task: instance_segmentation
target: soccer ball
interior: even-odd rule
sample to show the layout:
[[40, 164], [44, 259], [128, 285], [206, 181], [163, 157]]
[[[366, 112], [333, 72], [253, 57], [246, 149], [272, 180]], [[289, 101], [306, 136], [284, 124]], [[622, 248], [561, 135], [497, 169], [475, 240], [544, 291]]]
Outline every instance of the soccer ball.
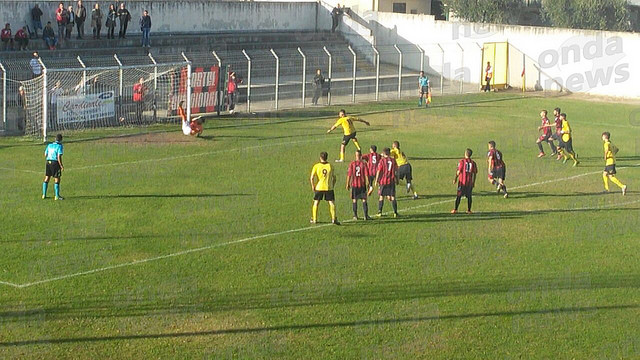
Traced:
[[124, 117], [120, 117], [119, 121], [122, 123], [123, 121], [124, 123], [125, 118]]

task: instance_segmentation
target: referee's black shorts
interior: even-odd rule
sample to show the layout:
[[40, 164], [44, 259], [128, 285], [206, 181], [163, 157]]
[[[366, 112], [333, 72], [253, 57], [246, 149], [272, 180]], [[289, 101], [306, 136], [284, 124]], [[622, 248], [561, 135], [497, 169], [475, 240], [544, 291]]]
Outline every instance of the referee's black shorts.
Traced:
[[60, 178], [62, 173], [60, 165], [58, 161], [46, 161], [45, 175], [49, 177]]

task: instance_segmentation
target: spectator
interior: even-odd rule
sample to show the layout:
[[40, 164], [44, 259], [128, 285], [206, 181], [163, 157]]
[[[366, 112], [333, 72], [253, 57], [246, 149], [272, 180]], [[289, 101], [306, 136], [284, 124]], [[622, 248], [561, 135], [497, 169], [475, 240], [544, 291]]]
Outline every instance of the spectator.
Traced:
[[339, 3], [338, 3], [336, 7], [334, 7], [331, 13], [332, 19], [332, 26], [331, 33], [335, 32], [335, 31], [338, 26], [340, 18], [343, 14], [344, 12], [343, 7], [341, 7]]
[[33, 26], [35, 34], [35, 38], [38, 38], [38, 29], [43, 29], [41, 19], [43, 13], [38, 4], [35, 4], [31, 11], [32, 26]]
[[77, 21], [77, 17], [73, 10], [73, 7], [70, 5], [67, 10], [66, 15], [67, 18], [65, 24], [66, 30], [66, 34], [65, 39], [71, 39], [71, 35], [74, 25]]
[[140, 124], [142, 121], [142, 117], [144, 101], [144, 97], [146, 90], [144, 83], [144, 78], [140, 76], [138, 83], [134, 84], [133, 89], [133, 100], [136, 106], [136, 119]]
[[96, 3], [93, 10], [92, 9], [91, 20], [91, 25], [93, 33], [93, 39], [100, 39], [100, 34], [102, 23], [102, 13], [99, 7], [99, 3]]
[[9, 50], [13, 50], [13, 40], [11, 28], [9, 23], [5, 23], [5, 28], [0, 31], [0, 40], [1, 40], [3, 44], [3, 48], [5, 51]]
[[119, 19], [120, 23], [119, 34], [119, 38], [123, 38], [124, 39], [126, 38], [126, 34], [128, 23], [131, 19], [131, 16], [129, 12], [125, 7], [125, 6], [124, 2], [120, 4], [120, 8], [117, 12], [117, 15]]
[[312, 104], [314, 105], [318, 105], [318, 101], [322, 95], [323, 90], [323, 86], [325, 81], [324, 77], [322, 75], [321, 69], [317, 69], [316, 74], [313, 79], [314, 85], [314, 95], [312, 100]]
[[492, 91], [491, 90], [491, 85], [490, 85], [493, 75], [493, 70], [490, 62], [487, 62], [487, 65], [485, 71], [485, 77], [486, 85], [484, 88], [484, 92]]
[[147, 10], [144, 10], [142, 17], [140, 19], [140, 25], [142, 33], [142, 47], [150, 47], [150, 38], [151, 18], [149, 15]]
[[106, 26], [108, 30], [107, 37], [109, 39], [114, 39], [114, 31], [116, 24], [117, 16], [117, 12], [114, 5], [110, 3], [109, 7], [108, 14], [106, 22]]
[[[58, 42], [58, 40], [56, 37], [50, 21], [49, 21], [43, 30], [43, 39], [45, 43], [50, 50], [55, 50]], [[34, 53], [34, 56], [37, 57], [37, 53]], [[34, 74], [35, 76], [35, 71]]]
[[65, 22], [68, 17], [67, 15], [67, 11], [64, 7], [64, 3], [60, 2], [57, 10], [56, 11], [56, 20], [58, 27], [58, 40], [63, 41], [65, 34], [66, 22]]
[[77, 39], [83, 39], [83, 38], [85, 34], [84, 29], [84, 25], [87, 15], [86, 9], [83, 5], [82, 0], [79, 0], [77, 3], [76, 13], [76, 17], [75, 21], [77, 29]]
[[235, 106], [237, 102], [238, 86], [241, 82], [237, 77], [235, 72], [230, 72], [229, 76], [227, 88], [227, 100], [228, 110], [231, 115], [235, 112]]
[[[35, 78], [41, 75], [42, 74], [42, 70], [41, 65], [39, 59], [39, 55], [37, 52], [33, 52], [33, 57], [30, 61], [30, 65], [32, 70], [32, 77]], [[54, 31], [53, 30], [50, 25], [49, 21], [47, 24], [51, 30], [52, 33]], [[43, 32], [43, 38], [44, 36], [44, 30]], [[46, 26], [45, 29], [46, 31]]]
[[24, 26], [22, 28], [17, 31], [14, 38], [17, 45], [17, 49], [20, 50], [26, 50], [29, 42], [29, 38], [26, 31], [28, 27]]

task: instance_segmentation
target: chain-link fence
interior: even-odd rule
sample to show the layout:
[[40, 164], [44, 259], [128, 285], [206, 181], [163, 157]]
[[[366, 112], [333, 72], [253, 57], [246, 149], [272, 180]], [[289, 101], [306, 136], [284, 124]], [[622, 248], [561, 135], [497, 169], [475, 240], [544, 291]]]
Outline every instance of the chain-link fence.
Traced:
[[177, 106], [183, 101], [187, 116], [198, 113], [221, 114], [240, 112], [252, 113], [313, 106], [397, 99], [418, 96], [418, 74], [422, 69], [428, 74], [434, 95], [478, 90], [476, 86], [464, 86], [460, 78], [448, 78], [428, 61], [440, 55], [428, 53], [420, 47], [404, 45], [353, 47], [346, 45], [333, 45], [325, 47], [306, 47], [302, 43], [300, 47], [286, 47], [268, 50], [230, 50], [183, 54], [164, 54], [144, 56], [40, 59], [1, 61], [0, 68], [2, 75], [2, 123], [0, 129], [10, 133], [45, 137], [49, 131], [56, 131], [147, 124], [178, 121]]

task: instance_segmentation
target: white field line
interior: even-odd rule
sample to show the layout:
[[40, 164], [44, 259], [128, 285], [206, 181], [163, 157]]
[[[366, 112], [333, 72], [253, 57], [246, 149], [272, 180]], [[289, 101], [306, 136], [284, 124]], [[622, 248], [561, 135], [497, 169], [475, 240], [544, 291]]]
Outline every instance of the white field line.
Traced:
[[10, 286], [12, 287], [21, 288], [21, 286], [17, 284], [12, 283], [3, 281], [0, 281], [0, 284]]
[[0, 170], [13, 171], [20, 172], [35, 173], [40, 174], [42, 173], [40, 170], [40, 172], [33, 170], [24, 169], [8, 168], [4, 167], [0, 167]]
[[[55, 277], [28, 283], [20, 284], [15, 284], [4, 282], [0, 282], [2, 284], [20, 288], [24, 288], [51, 282], [105, 271], [114, 269], [142, 264], [149, 262], [176, 257], [220, 247], [242, 243], [265, 238], [322, 228], [329, 226], [334, 226], [330, 223], [326, 223], [320, 225], [310, 226], [254, 236], [236, 240], [196, 248], [159, 256], [104, 267]], [[560, 178], [539, 182], [512, 187], [510, 189], [517, 189], [557, 182], [570, 180], [589, 175], [600, 173], [600, 172], [591, 172], [563, 178]], [[449, 199], [430, 203], [401, 209], [398, 211], [405, 212], [447, 203], [454, 201], [453, 199]], [[640, 199], [635, 201], [591, 207], [568, 209], [564, 210], [583, 210], [605, 208], [616, 206], [623, 206], [638, 203]], [[353, 222], [353, 220], [347, 220], [342, 223], [348, 223]], [[629, 167], [621, 167], [620, 170], [624, 169]]]

